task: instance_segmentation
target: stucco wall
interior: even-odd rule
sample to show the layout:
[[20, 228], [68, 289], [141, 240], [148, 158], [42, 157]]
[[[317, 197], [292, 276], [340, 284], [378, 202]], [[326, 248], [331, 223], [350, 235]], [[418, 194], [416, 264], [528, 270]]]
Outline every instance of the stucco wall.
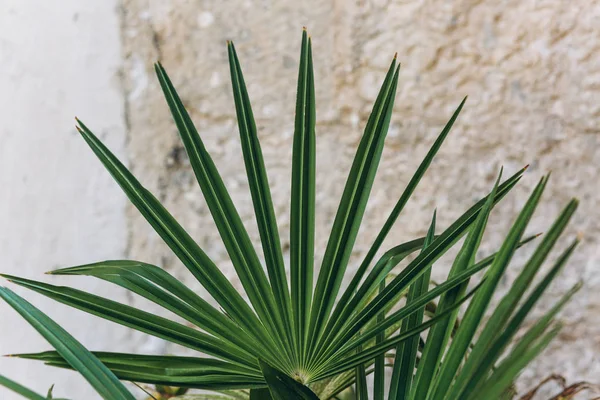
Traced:
[[[600, 21], [600, 2], [591, 1], [430, 1], [206, 1], [201, 2], [125, 0], [124, 40], [130, 131], [128, 150], [136, 174], [161, 198], [219, 265], [230, 265], [186, 159], [152, 71], [152, 62], [160, 58], [171, 76], [217, 164], [241, 214], [254, 238], [258, 237], [241, 156], [230, 85], [225, 42], [231, 38], [237, 45], [258, 124], [284, 247], [288, 245], [291, 146], [300, 28], [307, 25], [313, 38], [317, 104], [317, 252], [322, 254], [349, 165], [380, 83], [395, 51], [402, 65], [397, 103], [381, 167], [355, 253], [357, 258], [365, 251], [432, 141], [465, 94], [470, 96], [456, 127], [387, 241], [387, 247], [424, 232], [434, 207], [438, 207], [439, 227], [444, 227], [489, 190], [501, 165], [510, 174], [526, 164], [532, 164], [519, 188], [495, 211], [481, 253], [487, 254], [496, 248], [539, 176], [552, 170], [553, 177], [529, 231], [544, 231], [572, 195], [581, 198], [581, 206], [564, 240], [582, 232], [584, 241], [565, 272], [550, 291], [539, 310], [543, 310], [577, 280], [584, 279], [586, 286], [562, 316], [567, 326], [550, 350], [524, 376], [534, 380], [552, 372], [563, 373], [570, 379], [594, 379], [600, 376], [600, 269], [598, 173], [600, 169], [600, 41], [597, 28]], [[157, 262], [196, 285], [134, 210], [130, 210], [131, 238], [129, 255]], [[528, 250], [515, 260], [508, 277], [514, 277]], [[436, 265], [434, 275], [444, 277], [448, 261]]]
[[[383, 248], [424, 233], [434, 207], [438, 209], [439, 228], [446, 226], [489, 190], [501, 165], [508, 174], [531, 163], [523, 183], [495, 210], [480, 254], [490, 254], [499, 244], [539, 176], [552, 170], [552, 178], [529, 232], [546, 231], [552, 219], [573, 195], [582, 202], [563, 243], [580, 232], [583, 243], [538, 310], [542, 311], [577, 280], [584, 279], [585, 287], [562, 315], [566, 328], [549, 350], [524, 375], [524, 381], [534, 381], [551, 373], [564, 373], [571, 381], [600, 377], [600, 195], [597, 191], [600, 166], [600, 40], [600, 2], [590, 0], [420, 1], [407, 0], [245, 1], [123, 0], [119, 10], [116, 2], [67, 3], [60, 9], [41, 9], [12, 0], [1, 5], [12, 12], [0, 15], [2, 42], [11, 76], [2, 78], [2, 109], [2, 184], [12, 189], [1, 198], [2, 221], [9, 221], [12, 233], [0, 233], [2, 269], [33, 277], [57, 264], [65, 265], [124, 255], [161, 265], [196, 289], [201, 289], [120, 193], [70, 127], [75, 112], [128, 160], [135, 174], [166, 205], [241, 290], [185, 156], [153, 72], [152, 62], [161, 59], [198, 127], [253, 238], [258, 238], [241, 156], [230, 85], [225, 40], [234, 39], [244, 70], [258, 125], [284, 247], [288, 246], [291, 145], [300, 31], [306, 25], [312, 35], [317, 89], [317, 253], [321, 255], [354, 152], [387, 66], [396, 51], [402, 64], [401, 79], [387, 145], [355, 253], [355, 261], [364, 253], [431, 143], [464, 95], [470, 95], [467, 105], [446, 143]], [[92, 348], [112, 348], [117, 340], [121, 349], [163, 353], [182, 350], [142, 334], [108, 331], [98, 320], [68, 313], [27, 293]], [[0, 350], [5, 353], [46, 348], [15, 314], [2, 305], [0, 314], [20, 329], [1, 333]], [[33, 363], [0, 361], [0, 373], [11, 372], [15, 378], [44, 377], [36, 385], [41, 389], [52, 381], [68, 388], [67, 375], [38, 368], [26, 371]], [[528, 252], [526, 248], [514, 262], [508, 277], [514, 277]], [[155, 308], [121, 292], [109, 292], [132, 304]], [[449, 259], [436, 265], [433, 276], [444, 278]], [[87, 287], [99, 293], [110, 293], [90, 280]], [[41, 28], [24, 22], [38, 20]]]

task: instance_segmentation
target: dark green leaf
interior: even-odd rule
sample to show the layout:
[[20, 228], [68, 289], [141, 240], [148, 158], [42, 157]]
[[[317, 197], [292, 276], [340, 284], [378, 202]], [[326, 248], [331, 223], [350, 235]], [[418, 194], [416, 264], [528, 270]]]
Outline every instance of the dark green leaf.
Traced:
[[[501, 349], [492, 353], [491, 348], [497, 338], [511, 332], [515, 333], [522, 320], [517, 323], [513, 321], [511, 326], [506, 326], [515, 309], [548, 255], [567, 225], [577, 206], [577, 201], [572, 201], [564, 210], [542, 240], [540, 244], [510, 288], [509, 292], [505, 295], [488, 320], [469, 356], [450, 392], [447, 394], [448, 398], [463, 398], [459, 393], [464, 390], [472, 375], [481, 375], [484, 370], [493, 366], [489, 361], [485, 367], [482, 363], [484, 359], [489, 359], [493, 354], [499, 358]], [[534, 292], [538, 296], [525, 303], [533, 306], [565, 263], [577, 244], [575, 241], [560, 258], [551, 271]]]
[[[484, 387], [472, 394], [478, 395], [505, 389], [511, 384], [516, 376], [521, 370], [527, 364], [540, 353], [560, 329], [560, 325], [555, 326], [552, 330], [544, 336], [544, 334], [552, 324], [555, 316], [570, 300], [575, 293], [582, 288], [582, 284], [578, 283], [568, 292], [541, 318], [533, 325], [513, 348], [510, 353], [494, 371], [493, 375], [486, 381]], [[518, 314], [522, 317], [528, 313], [532, 305], [531, 302], [522, 307]], [[529, 298], [533, 300], [533, 295]], [[475, 400], [472, 395], [471, 399]]]
[[456, 110], [424, 158], [388, 217], [382, 228], [356, 272], [347, 288], [343, 294], [337, 306], [332, 315], [332, 322], [337, 323], [339, 319], [343, 319], [342, 313], [337, 309], [348, 303], [355, 291], [384, 240], [387, 236], [392, 227], [430, 165], [450, 131], [462, 109], [466, 100], [466, 96]]
[[310, 325], [310, 334], [311, 344], [309, 350], [313, 350], [324, 330], [326, 321], [335, 301], [358, 231], [380, 159], [392, 112], [398, 79], [399, 69], [394, 58], [374, 106], [358, 148], [346, 183], [324, 255], [316, 286], [311, 312]]
[[81, 344], [53, 320], [9, 289], [0, 287], [0, 296], [12, 307], [55, 348], [73, 369], [77, 370], [90, 384], [103, 399], [110, 400], [136, 400], [133, 396], [109, 369], [105, 366]]
[[166, 99], [179, 132], [190, 161], [191, 165], [220, 235], [239, 278], [254, 308], [263, 324], [267, 327], [278, 344], [274, 344], [285, 354], [283, 322], [279, 316], [272, 291], [264, 271], [246, 230], [217, 169], [180, 98], [161, 64], [156, 64], [155, 69]]
[[270, 355], [270, 349], [264, 347], [262, 343], [249, 336], [230, 319], [201, 298], [193, 291], [165, 271], [158, 267], [137, 261], [123, 260], [111, 260], [97, 263], [61, 269], [49, 272], [54, 275], [80, 275], [93, 276], [111, 282], [142, 296], [167, 309], [199, 327], [214, 335], [230, 342], [256, 357]]
[[510, 230], [499, 252], [492, 265], [485, 274], [486, 278], [481, 291], [476, 294], [467, 309], [461, 325], [452, 341], [436, 381], [436, 385], [432, 392], [434, 400], [440, 400], [445, 397], [455, 375], [469, 347], [498, 284], [511, 259], [540, 199], [548, 178], [542, 178], [532, 193]]
[[[183, 387], [189, 387], [199, 389], [213, 390], [236, 389], [244, 389], [264, 386], [264, 380], [260, 377], [252, 376], [244, 374], [232, 373], [215, 368], [206, 367], [202, 368], [197, 366], [179, 374], [177, 370], [172, 372], [166, 367], [152, 367], [115, 363], [107, 363], [106, 365], [119, 379], [128, 381], [141, 382], [149, 384]], [[46, 365], [62, 368], [70, 368], [67, 364], [61, 361], [47, 361]]]
[[279, 235], [267, 175], [252, 109], [238, 57], [233, 42], [228, 42], [228, 50], [231, 78], [244, 160], [252, 199], [268, 273], [276, 305], [286, 332], [288, 341], [292, 341], [291, 310], [289, 293]]
[[55, 300], [81, 310], [160, 338], [170, 341], [195, 350], [250, 367], [256, 367], [256, 359], [242, 351], [237, 347], [228, 344], [219, 339], [183, 325], [141, 310], [104, 298], [78, 290], [66, 287], [60, 287], [40, 282], [12, 276], [2, 275], [14, 283], [35, 291]]
[[[426, 397], [428, 392], [432, 389], [431, 383], [438, 368], [439, 363], [455, 326], [458, 310], [450, 314], [446, 320], [442, 321], [429, 331], [417, 374], [415, 378], [415, 383], [411, 391], [415, 396]], [[476, 221], [454, 261], [448, 276], [449, 279], [469, 268], [473, 263], [491, 211], [493, 206], [492, 198], [495, 196], [501, 176], [499, 176], [490, 195]], [[468, 284], [468, 279], [460, 285], [444, 294], [439, 301], [437, 312], [442, 312], [464, 295]]]
[[302, 40], [296, 104], [295, 125], [293, 145], [290, 223], [290, 267], [292, 294], [292, 300], [295, 322], [296, 337], [301, 366], [305, 361], [305, 344], [313, 287], [315, 196], [315, 99], [311, 43], [305, 29], [302, 35]]
[[319, 400], [317, 396], [307, 387], [298, 382], [279, 370], [273, 367], [261, 360], [259, 360], [259, 364], [268, 387], [274, 400]]
[[[440, 320], [444, 318], [456, 308], [457, 308], [465, 302], [478, 290], [481, 285], [478, 285], [468, 294], [450, 309], [427, 321], [410, 331], [403, 334], [400, 334], [387, 339], [379, 344], [368, 348], [357, 354], [348, 357], [346, 352], [341, 351], [339, 357], [330, 361], [331, 365], [327, 365], [327, 368], [323, 368], [323, 371], [319, 371], [313, 379], [316, 381], [329, 377], [355, 367], [361, 363], [367, 363], [374, 359], [379, 355], [395, 347], [400, 343], [416, 335], [434, 325]], [[347, 346], [352, 350], [356, 346]]]
[[[179, 377], [203, 377], [213, 375], [245, 376], [249, 378], [255, 378], [259, 383], [262, 378], [260, 371], [231, 363], [212, 358], [185, 357], [179, 356], [141, 355], [135, 354], [104, 352], [92, 352], [109, 369], [156, 376], [163, 376], [172, 378]], [[19, 354], [11, 355], [14, 357], [42, 361], [49, 364], [69, 368], [69, 364], [57, 351], [47, 351], [39, 353]]]
[[250, 390], [250, 393], [249, 400], [271, 400], [273, 399], [270, 392], [268, 388], [261, 388], [259, 389], [254, 389]]
[[219, 269], [212, 261], [151, 193], [143, 187], [140, 183], [82, 122], [78, 120], [79, 126], [79, 132], [127, 195], [129, 199], [182, 262], [232, 318], [257, 338], [268, 338], [256, 315]]
[[356, 377], [356, 386], [357, 400], [368, 400], [368, 390], [366, 376], [366, 371], [363, 363], [362, 365], [357, 366], [355, 371]]
[[555, 337], [559, 332], [562, 326], [558, 325], [534, 343], [532, 343], [513, 359], [508, 360], [499, 368], [492, 378], [487, 381], [488, 385], [481, 390], [475, 397], [472, 397], [468, 400], [489, 399], [497, 398], [511, 385], [515, 378], [522, 369], [540, 354]]
[[[412, 383], [414, 371], [416, 363], [418, 346], [420, 337], [414, 336], [400, 344], [396, 349], [394, 364], [388, 396], [388, 400], [404, 400], [408, 397]], [[407, 305], [414, 301], [428, 291], [429, 284], [431, 273], [431, 264], [422, 275], [410, 286], [407, 298]], [[423, 322], [425, 308], [424, 306], [416, 312], [412, 314], [403, 321], [400, 333], [404, 333], [418, 326]], [[426, 240], [423, 245], [424, 250], [434, 240], [436, 217], [435, 211], [428, 231]], [[380, 400], [384, 400], [382, 396]]]
[[[469, 369], [463, 370], [455, 383], [456, 387], [460, 389], [465, 388], [462, 392], [453, 388], [453, 392], [456, 399], [465, 398], [482, 386], [484, 382], [483, 378], [488, 372], [492, 370], [494, 363], [499, 359], [503, 352], [510, 344], [519, 329], [534, 306], [564, 266], [577, 245], [577, 240], [563, 252], [552, 268], [535, 288], [520, 308], [507, 324], [505, 328], [500, 331], [498, 337], [489, 347], [486, 353], [479, 362], [477, 370], [473, 371]], [[543, 326], [553, 318], [579, 288], [578, 285], [564, 296], [562, 300], [555, 306], [550, 311], [546, 316], [542, 318], [539, 326]], [[466, 388], [464, 382], [466, 381], [467, 383]]]
[[[383, 279], [389, 270], [384, 256], [382, 260], [386, 263], [376, 265], [354, 297], [349, 303], [342, 306], [343, 311], [336, 325], [331, 326], [331, 320], [328, 324], [323, 342], [327, 345], [327, 349], [335, 349], [340, 337], [347, 337], [353, 335], [367, 323], [383, 308], [390, 304], [411, 283], [411, 279], [415, 279], [426, 267], [440, 257], [460, 239], [465, 232], [475, 221], [486, 201], [487, 196], [478, 202], [459, 218], [438, 237], [432, 243], [430, 247], [412, 262], [392, 281], [389, 286], [373, 300], [366, 309], [360, 310], [358, 304], [364, 304], [369, 292], [363, 289], [379, 282], [379, 279]], [[516, 185], [525, 169], [521, 169], [501, 185], [494, 199], [494, 203], [498, 202]], [[330, 350], [320, 350], [320, 360], [330, 354]], [[386, 253], [390, 255], [394, 248]], [[381, 301], [385, 305], [379, 305]], [[332, 335], [337, 337], [333, 340]]]
[[16, 382], [9, 379], [2, 375], [0, 375], [0, 386], [3, 386], [12, 391], [30, 400], [46, 400], [46, 397], [40, 395], [36, 393], [22, 385]]

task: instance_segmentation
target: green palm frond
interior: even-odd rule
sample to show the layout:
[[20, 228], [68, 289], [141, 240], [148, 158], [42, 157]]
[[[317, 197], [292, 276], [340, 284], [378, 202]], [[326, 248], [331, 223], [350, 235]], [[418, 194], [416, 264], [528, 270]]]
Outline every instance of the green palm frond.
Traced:
[[[80, 343], [55, 322], [42, 312], [8, 288], [0, 288], [0, 297], [12, 307], [46, 339], [56, 350], [57, 354], [66, 362], [68, 366], [78, 371], [104, 399], [125, 400], [135, 400], [133, 396], [117, 378], [114, 374]], [[31, 391], [3, 377], [2, 384], [9, 383], [10, 388], [25, 396], [29, 396], [31, 399], [38, 400], [38, 395]], [[52, 398], [52, 390], [50, 389], [47, 397]]]
[[[216, 307], [159, 266], [135, 260], [110, 260], [51, 271], [52, 275], [88, 275], [115, 284], [150, 301], [184, 320], [186, 324], [76, 289], [3, 274], [10, 281], [69, 306], [198, 352], [196, 357], [145, 355], [87, 351], [51, 320], [9, 290], [0, 287], [0, 296], [27, 319], [57, 350], [16, 356], [57, 367], [75, 369], [85, 376], [104, 399], [132, 399], [119, 380], [174, 387], [214, 390], [216, 395], [185, 393], [178, 399], [332, 399], [336, 398], [410, 400], [502, 399], [522, 369], [545, 348], [560, 329], [553, 319], [578, 287], [573, 288], [510, 348], [526, 317], [573, 253], [578, 241], [567, 248], [533, 290], [528, 289], [574, 213], [578, 201], [569, 202], [539, 244], [498, 306], [484, 319], [499, 283], [517, 249], [535, 238], [523, 237], [548, 180], [545, 176], [534, 189], [497, 253], [479, 260], [477, 255], [492, 209], [521, 181], [525, 167], [503, 181], [502, 170], [490, 191], [446, 228], [436, 227], [435, 211], [426, 237], [416, 238], [381, 252], [381, 246], [458, 119], [467, 98], [462, 100], [415, 171], [346, 288], [342, 286], [382, 154], [393, 110], [400, 69], [395, 56], [385, 76], [360, 141], [337, 210], [320, 267], [315, 271], [315, 195], [316, 109], [311, 37], [302, 32], [293, 140], [290, 235], [290, 275], [288, 280], [268, 179], [250, 99], [234, 43], [226, 43], [241, 146], [264, 259], [263, 265], [209, 152], [162, 64], [155, 64], [157, 77], [204, 198], [245, 293], [238, 293], [223, 272], [161, 204], [83, 122], [78, 120], [77, 130], [141, 214], [220, 307]], [[430, 286], [430, 276], [433, 265], [464, 238], [445, 282]], [[45, 398], [1, 376], [0, 383], [35, 400]], [[415, 252], [415, 256], [399, 272], [394, 269]], [[480, 271], [484, 276], [474, 284], [471, 280]], [[386, 387], [386, 372], [392, 379]]]

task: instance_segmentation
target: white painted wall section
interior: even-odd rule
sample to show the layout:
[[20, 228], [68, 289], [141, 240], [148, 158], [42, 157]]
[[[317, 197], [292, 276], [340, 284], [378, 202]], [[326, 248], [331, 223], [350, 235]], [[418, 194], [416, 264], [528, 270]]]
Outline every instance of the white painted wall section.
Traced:
[[[67, 266], [123, 256], [126, 248], [125, 197], [74, 129], [74, 116], [81, 118], [121, 156], [124, 152], [125, 134], [123, 101], [120, 87], [119, 72], [121, 55], [117, 0], [47, 2], [43, 1], [1, 0], [0, 8], [0, 272], [60, 283], [68, 283], [125, 301], [125, 295], [87, 278], [68, 281], [43, 276], [43, 272], [61, 266]], [[9, 286], [46, 312], [86, 345], [94, 349], [127, 350], [125, 329], [46, 299], [12, 285], [3, 280], [0, 285]], [[43, 393], [54, 383], [56, 396], [77, 399], [97, 399], [87, 383], [75, 373], [45, 366], [37, 362], [0, 357], [0, 373]], [[51, 346], [3, 301], [0, 305], [0, 354], [49, 350]], [[0, 399], [11, 400], [20, 397], [0, 387]]]

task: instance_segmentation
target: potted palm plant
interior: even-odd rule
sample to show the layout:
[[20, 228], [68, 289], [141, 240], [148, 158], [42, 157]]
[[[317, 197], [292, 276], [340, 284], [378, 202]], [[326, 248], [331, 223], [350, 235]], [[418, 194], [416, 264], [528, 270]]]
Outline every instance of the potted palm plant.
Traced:
[[[86, 378], [102, 398], [112, 400], [135, 398], [121, 381], [158, 385], [150, 398], [207, 399], [241, 398], [258, 399], [404, 399], [417, 400], [508, 399], [513, 396], [512, 385], [522, 369], [542, 352], [562, 327], [553, 318], [580, 287], [576, 285], [514, 342], [527, 316], [566, 263], [579, 242], [575, 239], [565, 248], [549, 270], [532, 284], [576, 209], [578, 200], [570, 200], [549, 228], [498, 305], [490, 310], [491, 300], [516, 250], [537, 238], [524, 235], [549, 178], [542, 178], [526, 201], [497, 252], [481, 259], [476, 256], [491, 211], [521, 180], [526, 167], [504, 179], [502, 170], [491, 190], [450, 225], [439, 230], [434, 209], [427, 234], [379, 253], [383, 242], [457, 120], [466, 99], [460, 103], [418, 167], [347, 286], [342, 286], [382, 152], [394, 104], [400, 69], [395, 56], [385, 76], [350, 169], [321, 265], [315, 269], [315, 96], [311, 39], [304, 30], [302, 35], [293, 145], [289, 271], [287, 275], [266, 171], [248, 92], [233, 42], [227, 44], [234, 98], [245, 167], [260, 235], [264, 264], [253, 245], [212, 159], [162, 64], [155, 64], [156, 73], [196, 177], [248, 300], [238, 293], [220, 269], [171, 215], [82, 121], [77, 120], [78, 131], [133, 204], [184, 265], [221, 307], [217, 308], [159, 266], [136, 260], [111, 260], [50, 271], [51, 275], [85, 275], [111, 282], [149, 300], [187, 321], [188, 325], [70, 287], [59, 286], [5, 274], [7, 280], [44, 295], [53, 300], [196, 351], [197, 357], [142, 355], [88, 351], [59, 325], [8, 288], [0, 288], [0, 296], [48, 340], [55, 350], [16, 357], [39, 360], [51, 366], [74, 369]], [[459, 247], [446, 280], [433, 286], [429, 274], [436, 261], [454, 247]], [[0, 383], [31, 399], [48, 399], [14, 382], [2, 376]], [[188, 388], [213, 391], [218, 394], [188, 394]]]

